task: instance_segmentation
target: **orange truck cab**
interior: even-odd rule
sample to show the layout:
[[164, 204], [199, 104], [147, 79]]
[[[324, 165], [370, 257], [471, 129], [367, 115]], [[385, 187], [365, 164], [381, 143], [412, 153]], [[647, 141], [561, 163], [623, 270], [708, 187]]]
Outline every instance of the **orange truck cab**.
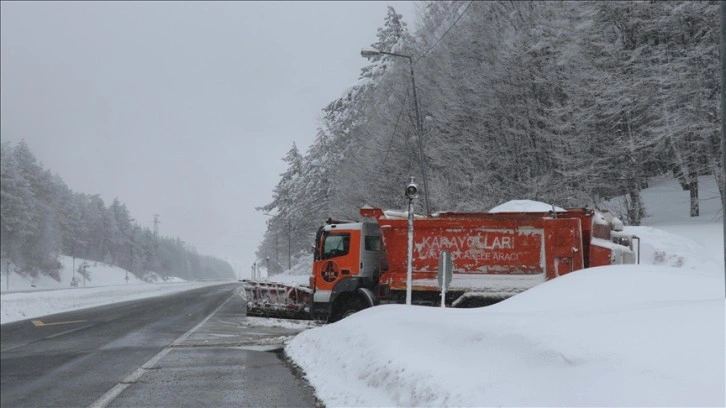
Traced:
[[[416, 216], [414, 222], [412, 266], [412, 294], [414, 304], [440, 305], [441, 299], [438, 283], [438, 262], [442, 252], [447, 250], [453, 262], [452, 281], [447, 287], [446, 304], [455, 307], [473, 307], [491, 304], [514, 295], [545, 281], [583, 268], [620, 263], [635, 263], [637, 259], [633, 246], [638, 237], [622, 233], [622, 224], [616, 218], [588, 209], [569, 209], [557, 212], [517, 213], [440, 213], [425, 217]], [[375, 208], [362, 208], [360, 214], [368, 219], [363, 222], [339, 222], [331, 220], [317, 232], [313, 269], [309, 284], [313, 290], [311, 312], [315, 320], [336, 321], [364, 308], [383, 303], [404, 303], [406, 289], [408, 257], [408, 221], [406, 213], [385, 211]]]
[[[377, 304], [377, 298], [373, 291], [377, 285], [379, 266], [380, 237], [378, 224], [374, 222], [354, 222], [338, 223], [331, 220], [317, 232], [313, 270], [310, 285], [313, 291], [311, 312], [317, 320], [338, 320], [367, 306]], [[335, 309], [331, 308], [335, 304]]]

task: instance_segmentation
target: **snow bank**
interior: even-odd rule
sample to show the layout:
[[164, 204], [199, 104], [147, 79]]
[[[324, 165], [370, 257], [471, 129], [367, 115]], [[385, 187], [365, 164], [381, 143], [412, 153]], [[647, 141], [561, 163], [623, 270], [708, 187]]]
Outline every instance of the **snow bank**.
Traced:
[[[177, 277], [170, 277], [165, 281], [161, 279], [159, 283], [147, 283], [121, 268], [98, 262], [64, 256], [59, 256], [59, 262], [63, 265], [59, 272], [60, 282], [44, 274], [34, 278], [12, 272], [8, 280], [4, 268], [2, 276], [2, 295], [0, 299], [0, 324], [6, 323], [74, 310], [144, 298], [161, 296], [211, 285], [217, 285], [225, 282], [187, 282]], [[88, 277], [85, 283], [77, 270], [84, 261], [87, 265]], [[79, 280], [79, 288], [72, 288], [71, 282], [74, 276]], [[6, 291], [9, 282], [10, 291]]]
[[701, 272], [657, 266], [614, 266], [581, 271], [550, 281], [491, 307], [475, 309], [446, 309], [398, 305], [381, 306], [365, 310], [340, 322], [301, 333], [286, 348], [287, 354], [304, 369], [318, 396], [329, 406], [673, 406], [723, 406], [726, 380], [724, 373], [724, 355], [725, 308], [722, 276], [714, 272]]

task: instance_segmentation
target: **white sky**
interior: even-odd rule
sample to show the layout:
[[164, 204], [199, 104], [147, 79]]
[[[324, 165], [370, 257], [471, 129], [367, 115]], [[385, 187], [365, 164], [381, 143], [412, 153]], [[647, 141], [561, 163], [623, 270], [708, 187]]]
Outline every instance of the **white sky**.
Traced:
[[320, 110], [354, 83], [365, 62], [358, 53], [375, 41], [376, 30], [381, 26], [389, 3], [413, 26], [414, 2], [242, 2], [2, 2], [0, 15], [1, 139], [15, 143], [24, 139], [43, 166], [60, 175], [73, 191], [101, 195], [108, 205], [115, 196], [125, 203], [140, 226], [152, 227], [154, 213], [160, 214], [161, 235], [178, 237], [195, 246], [200, 252], [224, 258], [247, 275], [265, 228], [265, 217], [253, 209], [270, 201], [280, 173], [285, 169], [281, 159], [295, 141], [303, 153], [314, 139]]

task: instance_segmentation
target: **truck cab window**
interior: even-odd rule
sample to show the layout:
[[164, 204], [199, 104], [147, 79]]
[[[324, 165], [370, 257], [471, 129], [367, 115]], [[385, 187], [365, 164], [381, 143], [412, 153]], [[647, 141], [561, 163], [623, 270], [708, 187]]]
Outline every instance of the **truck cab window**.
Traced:
[[323, 250], [322, 259], [326, 259], [346, 255], [349, 253], [350, 245], [350, 234], [327, 234], [324, 238], [324, 243]]

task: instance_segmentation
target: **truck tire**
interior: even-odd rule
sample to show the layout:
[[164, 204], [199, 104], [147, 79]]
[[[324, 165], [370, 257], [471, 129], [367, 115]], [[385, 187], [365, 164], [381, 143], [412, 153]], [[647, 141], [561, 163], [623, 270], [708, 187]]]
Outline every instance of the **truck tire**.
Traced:
[[360, 296], [351, 296], [338, 307], [332, 317], [332, 323], [343, 319], [359, 311], [369, 307], [369, 304], [363, 300]]

